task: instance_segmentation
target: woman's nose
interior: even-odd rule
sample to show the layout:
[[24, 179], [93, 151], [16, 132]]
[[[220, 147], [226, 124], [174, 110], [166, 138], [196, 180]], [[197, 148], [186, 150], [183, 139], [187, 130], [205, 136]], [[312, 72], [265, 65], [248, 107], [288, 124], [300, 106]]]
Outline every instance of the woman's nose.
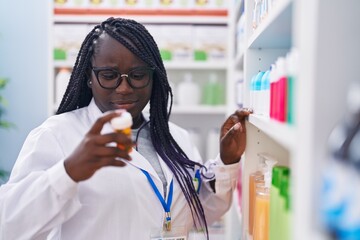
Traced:
[[128, 81], [129, 81], [128, 76], [129, 75], [123, 74], [120, 76], [121, 80], [121, 81], [119, 85], [115, 90], [116, 90], [116, 92], [122, 93], [126, 92], [124, 93], [132, 92], [133, 90], [133, 89], [130, 85]]

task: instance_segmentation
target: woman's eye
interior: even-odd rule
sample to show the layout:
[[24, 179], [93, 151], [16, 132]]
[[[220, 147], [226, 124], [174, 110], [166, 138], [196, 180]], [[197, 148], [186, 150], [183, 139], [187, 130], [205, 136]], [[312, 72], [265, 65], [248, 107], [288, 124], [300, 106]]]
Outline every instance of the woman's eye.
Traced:
[[139, 80], [143, 79], [146, 74], [145, 72], [134, 72], [130, 74], [130, 78], [137, 80]]
[[118, 75], [116, 72], [110, 71], [101, 71], [103, 72], [99, 72], [101, 73], [99, 74], [102, 79], [111, 80], [117, 78], [117, 74]]

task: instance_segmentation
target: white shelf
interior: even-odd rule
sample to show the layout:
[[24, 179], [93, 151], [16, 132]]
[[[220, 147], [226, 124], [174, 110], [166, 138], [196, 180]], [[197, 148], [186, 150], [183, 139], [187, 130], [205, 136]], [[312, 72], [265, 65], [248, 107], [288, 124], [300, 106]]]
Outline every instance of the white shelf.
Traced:
[[248, 42], [248, 48], [290, 48], [292, 43], [292, 30], [291, 32], [292, 24], [292, 14], [293, 0], [278, 0], [275, 5], [269, 13], [267, 17], [261, 22], [250, 38]]
[[194, 106], [180, 106], [174, 105], [172, 110], [172, 114], [202, 114], [200, 115], [207, 114], [226, 114], [226, 106], [208, 106], [204, 105]]
[[[226, 62], [225, 61], [219, 62], [190, 62], [186, 61], [182, 62], [179, 61], [169, 62], [164, 61], [164, 66], [165, 64], [166, 69], [171, 70], [226, 70], [227, 66]], [[71, 68], [75, 65], [73, 61], [62, 61], [58, 60], [60, 61], [54, 61], [54, 64], [55, 68]]]
[[249, 122], [278, 143], [289, 150], [295, 149], [296, 145], [296, 132], [295, 128], [285, 123], [282, 123], [267, 117], [266, 117], [253, 114], [249, 116]]
[[168, 62], [164, 61], [165, 68], [167, 69], [178, 70], [176, 69], [183, 70], [198, 70], [196, 69], [203, 70], [226, 70], [227, 66], [226, 61], [212, 62], [191, 62], [187, 61], [179, 62], [173, 61], [175, 62]]
[[[117, 15], [119, 16], [114, 15], [114, 17], [121, 17], [130, 18], [135, 20], [144, 24], [164, 24], [165, 21], [167, 25], [168, 24], [217, 24], [226, 25], [228, 21], [227, 16], [167, 16], [160, 16], [162, 15], [154, 16], [130, 15]], [[77, 15], [66, 14], [62, 15], [54, 15], [54, 23], [82, 23], [97, 24], [107, 19], [109, 17], [105, 15]]]

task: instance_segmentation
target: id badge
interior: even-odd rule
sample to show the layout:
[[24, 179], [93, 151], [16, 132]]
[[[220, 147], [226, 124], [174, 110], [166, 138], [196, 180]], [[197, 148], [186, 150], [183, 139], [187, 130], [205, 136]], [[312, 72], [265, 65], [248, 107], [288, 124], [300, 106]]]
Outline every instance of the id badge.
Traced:
[[187, 233], [184, 227], [173, 227], [171, 231], [157, 230], [152, 231], [151, 235], [150, 236], [150, 240], [188, 240]]

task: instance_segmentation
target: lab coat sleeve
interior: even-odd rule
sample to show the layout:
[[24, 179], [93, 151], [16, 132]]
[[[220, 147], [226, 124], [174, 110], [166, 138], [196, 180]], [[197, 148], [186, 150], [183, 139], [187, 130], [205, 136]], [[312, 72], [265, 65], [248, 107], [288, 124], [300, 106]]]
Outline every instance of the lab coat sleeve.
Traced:
[[239, 176], [240, 170], [240, 162], [234, 164], [228, 165], [224, 165], [219, 154], [215, 159], [211, 159], [206, 162], [205, 165], [208, 171], [203, 173], [212, 179], [215, 179], [215, 193], [210, 185], [210, 179], [202, 178], [202, 184], [199, 195], [205, 214], [207, 222], [209, 225], [218, 220], [227, 212], [231, 205], [232, 201], [233, 193], [236, 188]]
[[77, 183], [72, 180], [68, 175], [65, 170], [63, 161], [64, 157], [61, 146], [54, 135], [49, 129], [43, 128], [37, 128], [30, 133], [25, 142], [16, 162], [9, 180], [7, 184], [0, 186], [0, 239], [39, 239], [43, 236], [45, 236], [53, 229], [58, 227], [64, 222], [74, 215], [81, 207], [77, 194]]

